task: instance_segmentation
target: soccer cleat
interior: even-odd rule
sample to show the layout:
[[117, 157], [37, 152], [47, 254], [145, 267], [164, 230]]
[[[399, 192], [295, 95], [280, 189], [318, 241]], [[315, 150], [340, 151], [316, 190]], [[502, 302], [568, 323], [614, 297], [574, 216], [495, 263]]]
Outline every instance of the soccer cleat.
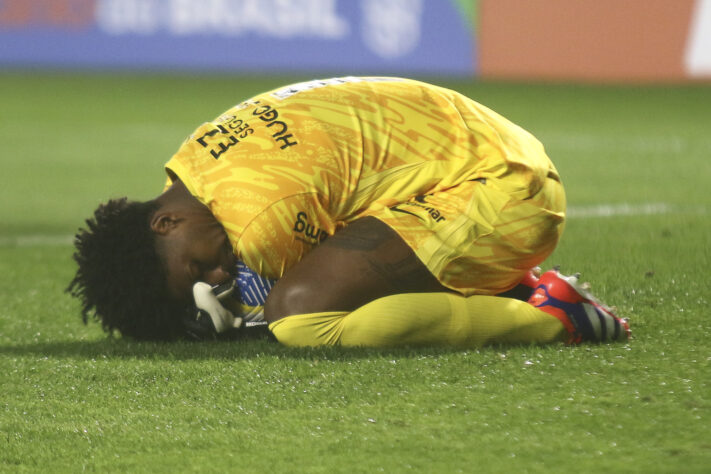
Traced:
[[618, 318], [611, 309], [600, 302], [588, 291], [589, 285], [578, 283], [579, 274], [572, 276], [564, 276], [555, 268], [545, 273], [540, 277], [538, 285], [528, 301], [532, 305], [560, 320], [565, 327], [569, 335], [566, 343], [571, 344], [577, 344], [583, 342], [600, 342], [625, 341], [629, 339], [631, 333], [627, 319]]
[[517, 283], [515, 287], [505, 292], [497, 294], [498, 296], [515, 299], [526, 302], [531, 296], [538, 285], [538, 281], [541, 274], [540, 267], [534, 267], [534, 268], [526, 272], [521, 280]]
[[518, 284], [526, 287], [531, 288], [532, 291], [536, 289], [538, 285], [541, 274], [541, 267], [535, 267], [530, 270], [525, 274], [523, 278]]

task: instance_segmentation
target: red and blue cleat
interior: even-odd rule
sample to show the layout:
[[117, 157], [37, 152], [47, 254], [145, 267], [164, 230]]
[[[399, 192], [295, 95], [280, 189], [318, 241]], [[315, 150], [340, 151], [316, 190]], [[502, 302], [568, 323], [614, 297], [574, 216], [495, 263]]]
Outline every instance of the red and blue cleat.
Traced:
[[541, 275], [535, 290], [527, 302], [560, 320], [568, 332], [567, 344], [577, 344], [583, 342], [599, 342], [628, 341], [631, 333], [628, 321], [618, 317], [614, 314], [612, 309], [599, 302], [588, 290], [588, 285], [578, 283], [579, 275], [565, 276], [559, 273], [557, 267]]

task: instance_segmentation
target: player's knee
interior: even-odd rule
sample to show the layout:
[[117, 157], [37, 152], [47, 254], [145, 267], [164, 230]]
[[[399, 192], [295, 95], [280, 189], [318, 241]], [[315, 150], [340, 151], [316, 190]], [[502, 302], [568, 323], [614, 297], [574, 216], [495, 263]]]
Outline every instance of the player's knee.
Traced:
[[324, 298], [323, 291], [319, 291], [313, 283], [309, 281], [285, 281], [279, 280], [267, 297], [264, 308], [264, 314], [265, 318], [269, 323], [291, 315], [312, 313], [317, 312], [324, 311], [322, 302]]

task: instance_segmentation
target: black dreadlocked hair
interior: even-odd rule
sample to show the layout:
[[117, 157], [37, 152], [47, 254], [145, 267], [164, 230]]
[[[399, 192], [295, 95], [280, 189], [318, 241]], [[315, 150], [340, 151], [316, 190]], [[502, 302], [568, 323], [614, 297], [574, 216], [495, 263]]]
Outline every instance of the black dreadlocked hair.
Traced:
[[149, 224], [150, 218], [158, 206], [156, 202], [133, 202], [122, 198], [108, 201], [97, 208], [92, 218], [86, 220], [87, 229], [79, 229], [75, 237], [75, 252], [73, 257], [78, 265], [78, 270], [66, 291], [81, 300], [82, 306], [82, 319], [86, 325], [90, 316], [100, 321], [104, 330], [111, 334], [117, 329], [122, 335], [139, 340], [173, 340], [183, 336], [183, 327], [179, 318], [185, 308], [180, 308], [170, 299], [165, 283], [165, 272], [155, 248], [155, 238]]

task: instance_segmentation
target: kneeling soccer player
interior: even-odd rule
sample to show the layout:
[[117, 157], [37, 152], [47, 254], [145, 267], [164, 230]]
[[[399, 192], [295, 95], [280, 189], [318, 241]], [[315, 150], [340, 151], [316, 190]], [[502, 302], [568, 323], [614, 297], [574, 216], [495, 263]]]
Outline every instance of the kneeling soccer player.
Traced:
[[[491, 110], [451, 90], [411, 80], [380, 77], [348, 77], [295, 84], [248, 99], [196, 129], [166, 165], [168, 182], [162, 194], [148, 203], [113, 200], [100, 206], [75, 239], [78, 271], [68, 290], [81, 299], [84, 321], [93, 313], [106, 329], [139, 339], [174, 339], [190, 333], [193, 322], [182, 317], [195, 296], [219, 332], [233, 324], [212, 293], [198, 293], [199, 285], [216, 286], [235, 279], [238, 263], [264, 281], [277, 281], [266, 297], [262, 314], [275, 338], [290, 346], [342, 345], [353, 346], [441, 345], [472, 346], [499, 343], [626, 340], [630, 326], [592, 298], [575, 280], [551, 270], [538, 279], [530, 272], [554, 250], [564, 227], [565, 197], [559, 174], [534, 136]], [[504, 296], [520, 293], [522, 280], [528, 287], [528, 302]]]

